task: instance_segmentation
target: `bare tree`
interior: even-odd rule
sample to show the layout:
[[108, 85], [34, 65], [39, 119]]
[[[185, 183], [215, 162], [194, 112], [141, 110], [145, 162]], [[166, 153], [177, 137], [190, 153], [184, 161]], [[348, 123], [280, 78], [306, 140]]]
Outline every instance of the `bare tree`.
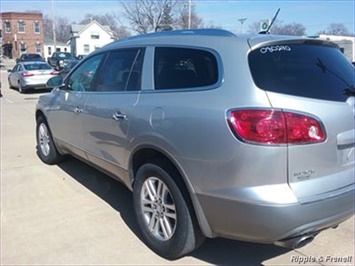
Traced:
[[131, 34], [125, 26], [121, 25], [121, 26], [116, 27], [118, 28], [113, 29], [114, 33], [116, 39], [121, 39], [131, 36]]
[[63, 17], [60, 17], [56, 18], [56, 38], [60, 41], [64, 43], [68, 42], [70, 38], [71, 34], [70, 31], [70, 24], [71, 24], [68, 19], [69, 18]]
[[[130, 23], [131, 29], [141, 34], [145, 34], [151, 32], [155, 32], [163, 30], [166, 22], [164, 18], [164, 13], [166, 18], [167, 10], [173, 11], [172, 10], [177, 2], [177, 0], [136, 0], [128, 2], [123, 2], [122, 6], [124, 10], [124, 15]], [[168, 14], [171, 16], [173, 14]]]
[[345, 25], [341, 23], [332, 23], [326, 28], [328, 29], [324, 32], [321, 33], [325, 33], [331, 35], [345, 36], [349, 36], [351, 35]]
[[[270, 33], [274, 34], [283, 35], [287, 35], [304, 36], [306, 33], [306, 27], [299, 23], [293, 23], [285, 24], [281, 21], [276, 20], [272, 26], [271, 25]], [[261, 21], [259, 22], [255, 22], [249, 25], [249, 29], [248, 31], [249, 33], [253, 33], [255, 34], [261, 31], [260, 25]]]
[[163, 10], [163, 16], [161, 22], [161, 30], [164, 31], [168, 31], [173, 30], [173, 26], [174, 22], [172, 14], [172, 7], [170, 5], [166, 5]]
[[[56, 17], [55, 20], [55, 26], [56, 40], [57, 40], [64, 43], [68, 42], [70, 38], [70, 23], [67, 17]], [[43, 19], [44, 29], [44, 35], [48, 37], [53, 39], [53, 21], [50, 17], [46, 15]]]
[[248, 33], [255, 34], [259, 33], [260, 31], [260, 27], [261, 21], [257, 22], [255, 22], [251, 24], [249, 24], [248, 29]]
[[185, 3], [180, 2], [179, 6], [178, 17], [176, 21], [176, 28], [182, 29], [186, 29], [190, 28], [194, 29], [198, 28], [202, 28], [204, 27], [202, 18], [198, 16], [195, 10], [195, 5], [193, 4], [192, 3], [190, 7]]
[[278, 22], [280, 23], [275, 23], [275, 25], [271, 27], [271, 32], [272, 34], [287, 35], [304, 36], [306, 33], [306, 29], [302, 24], [298, 23], [291, 23], [283, 25], [282, 22]]
[[45, 36], [51, 38], [53, 38], [52, 23], [52, 19], [48, 17], [50, 16], [45, 15], [43, 18], [44, 35]]
[[103, 26], [109, 26], [112, 31], [113, 32], [116, 39], [119, 39], [127, 37], [131, 35], [127, 29], [123, 26], [118, 26], [117, 17], [118, 16], [113, 13], [107, 13], [103, 15], [86, 14], [83, 20], [78, 24], [87, 24], [91, 22], [93, 20], [95, 20]]

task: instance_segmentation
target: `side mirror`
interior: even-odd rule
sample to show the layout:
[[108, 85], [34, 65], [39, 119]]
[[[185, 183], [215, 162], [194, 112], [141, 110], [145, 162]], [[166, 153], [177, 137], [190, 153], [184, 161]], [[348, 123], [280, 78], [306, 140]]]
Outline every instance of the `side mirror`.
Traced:
[[51, 78], [47, 81], [46, 85], [48, 89], [49, 88], [59, 87], [63, 85], [63, 77], [61, 76], [55, 76]]
[[12, 73], [12, 69], [8, 69], [7, 71], [8, 73]]

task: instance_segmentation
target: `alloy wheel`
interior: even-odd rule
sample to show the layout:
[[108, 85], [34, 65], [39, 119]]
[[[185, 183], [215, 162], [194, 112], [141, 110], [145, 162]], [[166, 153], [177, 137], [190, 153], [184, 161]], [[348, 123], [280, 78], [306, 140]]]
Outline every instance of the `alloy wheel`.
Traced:
[[141, 192], [141, 197], [140, 201], [141, 207], [143, 213], [144, 219], [149, 230], [157, 239], [165, 241], [170, 239], [174, 233], [176, 228], [177, 222], [177, 216], [175, 203], [173, 199], [172, 195], [169, 189], [163, 181], [155, 177], [149, 177], [144, 183]]
[[50, 152], [50, 137], [49, 132], [47, 126], [43, 123], [42, 122], [39, 126], [38, 135], [39, 144], [41, 151], [44, 154], [42, 155], [48, 156]]

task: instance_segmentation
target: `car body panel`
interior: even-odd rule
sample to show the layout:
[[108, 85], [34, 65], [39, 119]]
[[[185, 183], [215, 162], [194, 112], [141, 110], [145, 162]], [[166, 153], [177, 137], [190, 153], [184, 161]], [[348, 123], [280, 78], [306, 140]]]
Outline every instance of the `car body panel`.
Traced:
[[121, 177], [123, 169], [128, 169], [124, 166], [127, 162], [127, 154], [126, 147], [127, 139], [130, 129], [130, 122], [134, 117], [134, 108], [138, 98], [138, 93], [134, 93], [124, 92], [120, 94], [114, 93], [103, 93], [97, 92], [91, 94], [87, 99], [81, 119], [83, 126], [83, 131], [81, 136], [85, 141], [85, 151], [90, 161], [95, 164]]
[[79, 157], [86, 158], [85, 151], [85, 144], [83, 136], [83, 123], [80, 116], [88, 96], [86, 92], [77, 92], [55, 89], [52, 93], [48, 95], [48, 100], [42, 103], [44, 106], [48, 122], [49, 122], [54, 139], [67, 150]]
[[[354, 115], [354, 96], [344, 95], [346, 89], [354, 80], [354, 74], [347, 59], [343, 57], [339, 49], [332, 43], [301, 38], [294, 40], [289, 39], [274, 41], [255, 45], [250, 53], [250, 63], [254, 59], [258, 59], [256, 66], [252, 65], [252, 70], [254, 80], [260, 88], [266, 90], [270, 102], [273, 108], [306, 115], [320, 122], [325, 134], [325, 140], [319, 143], [295, 144], [288, 144], [288, 182], [300, 202], [305, 203], [322, 199], [353, 189], [354, 179]], [[266, 69], [262, 64], [258, 64], [261, 59], [274, 67]]]
[[[301, 202], [313, 201], [329, 196], [342, 192], [342, 189], [348, 187], [351, 189], [354, 182], [354, 137], [355, 133], [354, 128], [354, 116], [353, 107], [345, 102], [342, 103], [309, 99], [302, 99], [302, 106], [298, 97], [287, 96], [274, 93], [268, 93], [270, 100], [275, 108], [298, 110], [305, 113], [310, 113], [317, 117], [323, 123], [327, 133], [327, 139], [324, 143], [305, 145], [290, 145], [288, 149], [288, 177], [289, 183], [295, 193]], [[341, 136], [345, 133], [353, 137], [346, 140]]]
[[[354, 199], [354, 104], [353, 97], [340, 101], [309, 98], [269, 91], [257, 86], [249, 66], [248, 57], [253, 50], [280, 42], [304, 44], [305, 38], [264, 35], [238, 37], [231, 33], [221, 30], [197, 30], [162, 33], [129, 38], [109, 44], [87, 56], [66, 78], [66, 82], [89, 60], [100, 54], [108, 57], [112, 51], [131, 48], [145, 50], [141, 79], [142, 85], [140, 91], [97, 92], [95, 85], [98, 76], [94, 76], [93, 91], [79, 92], [68, 91], [65, 87], [54, 89], [50, 95], [41, 96], [37, 108], [47, 119], [55, 139], [60, 142], [59, 149], [62, 153], [73, 152], [71, 147], [81, 151], [78, 156], [125, 183], [130, 189], [134, 188], [136, 164], [147, 161], [151, 158], [137, 158], [141, 151], [148, 150], [169, 160], [181, 175], [191, 199], [200, 227], [207, 237], [224, 237], [264, 243], [273, 243], [283, 239], [308, 234], [316, 234], [320, 231], [336, 225], [353, 215]], [[231, 129], [228, 118], [231, 110], [260, 109], [285, 111], [306, 114], [319, 120], [326, 133], [325, 141], [318, 143], [269, 145], [244, 141]], [[212, 83], [205, 86], [165, 89], [158, 90], [157, 66], [161, 48], [177, 52], [176, 48], [197, 50], [202, 54], [213, 55], [217, 63], [218, 78]], [[190, 70], [194, 58], [184, 58], [174, 70]], [[327, 42], [315, 42], [331, 49], [337, 49], [335, 45]], [[78, 114], [73, 113], [74, 108], [81, 110]], [[101, 62], [98, 72], [102, 71]]]

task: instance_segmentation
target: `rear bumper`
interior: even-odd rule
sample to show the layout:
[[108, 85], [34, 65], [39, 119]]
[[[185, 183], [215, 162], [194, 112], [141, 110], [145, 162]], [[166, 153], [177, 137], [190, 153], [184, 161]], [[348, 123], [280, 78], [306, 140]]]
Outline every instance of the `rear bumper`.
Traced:
[[354, 213], [354, 185], [347, 192], [340, 195], [311, 203], [305, 204], [300, 204], [294, 196], [292, 190], [286, 185], [278, 185], [276, 186], [267, 186], [268, 195], [260, 192], [260, 188], [228, 189], [211, 194], [198, 194], [197, 196], [214, 237], [218, 236], [246, 241], [262, 243], [274, 243], [281, 240], [292, 238], [303, 235], [313, 234], [325, 229], [335, 226], [351, 217]]
[[26, 89], [30, 88], [33, 89], [43, 89], [47, 88], [46, 83], [30, 82], [24, 82], [26, 83], [22, 84], [23, 88]]

